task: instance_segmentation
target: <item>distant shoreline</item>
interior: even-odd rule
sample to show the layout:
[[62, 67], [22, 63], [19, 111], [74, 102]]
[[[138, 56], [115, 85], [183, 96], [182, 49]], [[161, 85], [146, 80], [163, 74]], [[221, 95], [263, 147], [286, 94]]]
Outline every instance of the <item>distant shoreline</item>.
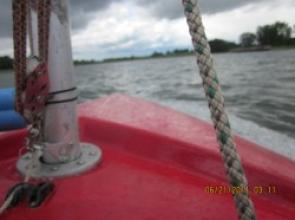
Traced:
[[[188, 50], [178, 50], [182, 52], [175, 53], [171, 52], [167, 53], [169, 54], [155, 52], [154, 54], [147, 56], [132, 56], [128, 57], [108, 58], [100, 61], [96, 60], [74, 60], [74, 65], [77, 66], [85, 65], [98, 64], [111, 63], [129, 61], [146, 60], [150, 59], [169, 58], [180, 57], [189, 56], [193, 56], [195, 52]], [[260, 52], [269, 51], [286, 50], [290, 50], [295, 49], [295, 45], [293, 46], [280, 46], [268, 48], [264, 47], [241, 48], [237, 48], [227, 51], [213, 52], [213, 54], [228, 53], [238, 53]], [[11, 68], [1, 68], [0, 71], [11, 70], [13, 69]]]
[[[192, 56], [194, 55], [194, 52], [190, 51], [192, 52], [184, 54], [176, 55], [166, 55], [154, 57], [152, 56], [147, 56], [135, 57], [137, 56], [131, 57], [126, 57], [112, 58], [100, 61], [93, 61], [95, 62], [89, 61], [90, 62], [84, 61], [86, 62], [80, 63], [74, 62], [74, 64], [78, 66], [81, 65], [101, 64], [107, 63], [111, 63], [129, 61], [146, 60], [150, 59], [169, 58], [179, 57]], [[295, 46], [290, 47], [278, 46], [280, 47], [262, 48], [255, 48], [251, 49], [243, 48], [236, 48], [240, 50], [234, 51], [236, 50], [234, 50], [215, 52], [213, 52], [213, 54], [230, 53], [241, 53], [258, 52], [273, 51], [284, 50], [288, 50], [295, 49]]]
[[164, 53], [160, 52], [154, 52], [153, 54], [145, 56], [133, 56], [123, 57], [107, 58], [103, 60], [99, 61], [93, 60], [75, 60], [74, 63], [76, 65], [99, 64], [102, 63], [104, 63], [120, 62], [124, 61], [143, 60], [157, 58], [163, 58], [176, 57], [193, 55], [193, 51], [188, 49], [176, 49], [173, 51], [169, 51]]
[[229, 52], [234, 52], [238, 53], [245, 52], [253, 52], [268, 51], [272, 50], [272, 47], [270, 46], [254, 46], [250, 47], [240, 47], [229, 50]]

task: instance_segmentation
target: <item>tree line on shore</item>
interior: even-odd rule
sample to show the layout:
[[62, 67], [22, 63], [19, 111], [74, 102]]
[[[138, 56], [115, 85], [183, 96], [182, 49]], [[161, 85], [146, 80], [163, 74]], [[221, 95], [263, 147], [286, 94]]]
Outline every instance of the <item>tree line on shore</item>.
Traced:
[[[260, 46], [264, 46], [281, 47], [279, 46], [291, 47], [295, 46], [295, 38], [292, 38], [292, 32], [295, 32], [295, 24], [292, 31], [292, 27], [287, 23], [278, 21], [274, 23], [258, 27], [256, 33], [246, 32], [241, 34], [239, 43], [232, 42], [220, 39], [216, 39], [208, 41], [210, 45], [212, 53], [219, 52], [227, 52], [236, 48], [251, 48]], [[140, 59], [153, 58], [175, 56], [187, 55], [193, 53], [193, 51], [188, 49], [176, 49], [172, 51], [162, 52], [155, 52], [148, 56], [137, 57], [135, 56], [115, 58], [111, 58], [105, 59], [101, 61], [91, 60], [75, 60], [74, 63], [76, 65], [91, 64], [103, 62], [111, 62], [129, 60]], [[0, 59], [0, 69], [11, 69], [13, 66], [13, 59], [8, 56], [2, 56]]]
[[240, 38], [239, 44], [232, 42], [225, 41], [220, 39], [216, 39], [209, 42], [211, 47], [212, 52], [226, 52], [231, 50], [235, 48], [242, 48], [261, 47], [265, 46], [276, 47], [283, 47], [281, 46], [288, 47], [295, 46], [295, 38], [292, 38], [292, 32], [295, 32], [295, 24], [292, 31], [292, 27], [287, 23], [278, 21], [274, 23], [258, 27], [256, 33], [249, 32], [241, 33]]

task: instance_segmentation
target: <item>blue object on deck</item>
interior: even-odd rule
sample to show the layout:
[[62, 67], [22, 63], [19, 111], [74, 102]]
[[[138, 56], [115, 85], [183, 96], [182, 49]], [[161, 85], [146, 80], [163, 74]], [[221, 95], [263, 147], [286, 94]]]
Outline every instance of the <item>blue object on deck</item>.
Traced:
[[14, 108], [14, 104], [15, 90], [13, 88], [9, 88], [7, 89], [0, 89], [0, 111], [7, 110], [13, 110]]
[[17, 129], [24, 128], [26, 125], [25, 121], [18, 113], [13, 110], [8, 110], [4, 111], [0, 111], [0, 131], [5, 131]]
[[23, 117], [14, 110], [14, 102], [15, 92], [13, 88], [8, 88], [10, 89], [0, 89], [0, 131], [5, 131], [23, 128], [27, 125]]

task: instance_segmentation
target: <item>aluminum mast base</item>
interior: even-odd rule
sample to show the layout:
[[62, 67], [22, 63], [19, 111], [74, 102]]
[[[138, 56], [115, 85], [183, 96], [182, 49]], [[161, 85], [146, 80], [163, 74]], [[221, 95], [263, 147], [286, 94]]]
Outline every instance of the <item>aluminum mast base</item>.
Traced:
[[[86, 171], [96, 166], [101, 160], [102, 156], [102, 152], [99, 147], [92, 144], [86, 143], [81, 143], [81, 156], [76, 160], [66, 163], [53, 164], [49, 164], [39, 161], [38, 166], [32, 173], [32, 177], [62, 177], [76, 175]], [[16, 165], [18, 170], [22, 175], [26, 174], [28, 169], [30, 166], [32, 156], [31, 153], [26, 153], [18, 160]]]

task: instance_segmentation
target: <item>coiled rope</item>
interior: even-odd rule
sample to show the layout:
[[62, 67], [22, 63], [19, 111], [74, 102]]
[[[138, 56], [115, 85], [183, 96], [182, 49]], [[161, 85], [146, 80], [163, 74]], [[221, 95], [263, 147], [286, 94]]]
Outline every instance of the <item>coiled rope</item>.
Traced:
[[[236, 145], [234, 141], [228, 117], [224, 105], [224, 99], [214, 66], [209, 44], [207, 40], [202, 22], [200, 11], [198, 7], [197, 0], [183, 0], [184, 10], [197, 60], [201, 77], [203, 81], [203, 85], [208, 102], [210, 111], [221, 153], [223, 158], [226, 171], [231, 187], [247, 187], [248, 185], [246, 177], [238, 154], [236, 150]], [[236, 206], [241, 220], [252, 220], [256, 219], [254, 207], [247, 191], [245, 189], [240, 193], [233, 194]]]

